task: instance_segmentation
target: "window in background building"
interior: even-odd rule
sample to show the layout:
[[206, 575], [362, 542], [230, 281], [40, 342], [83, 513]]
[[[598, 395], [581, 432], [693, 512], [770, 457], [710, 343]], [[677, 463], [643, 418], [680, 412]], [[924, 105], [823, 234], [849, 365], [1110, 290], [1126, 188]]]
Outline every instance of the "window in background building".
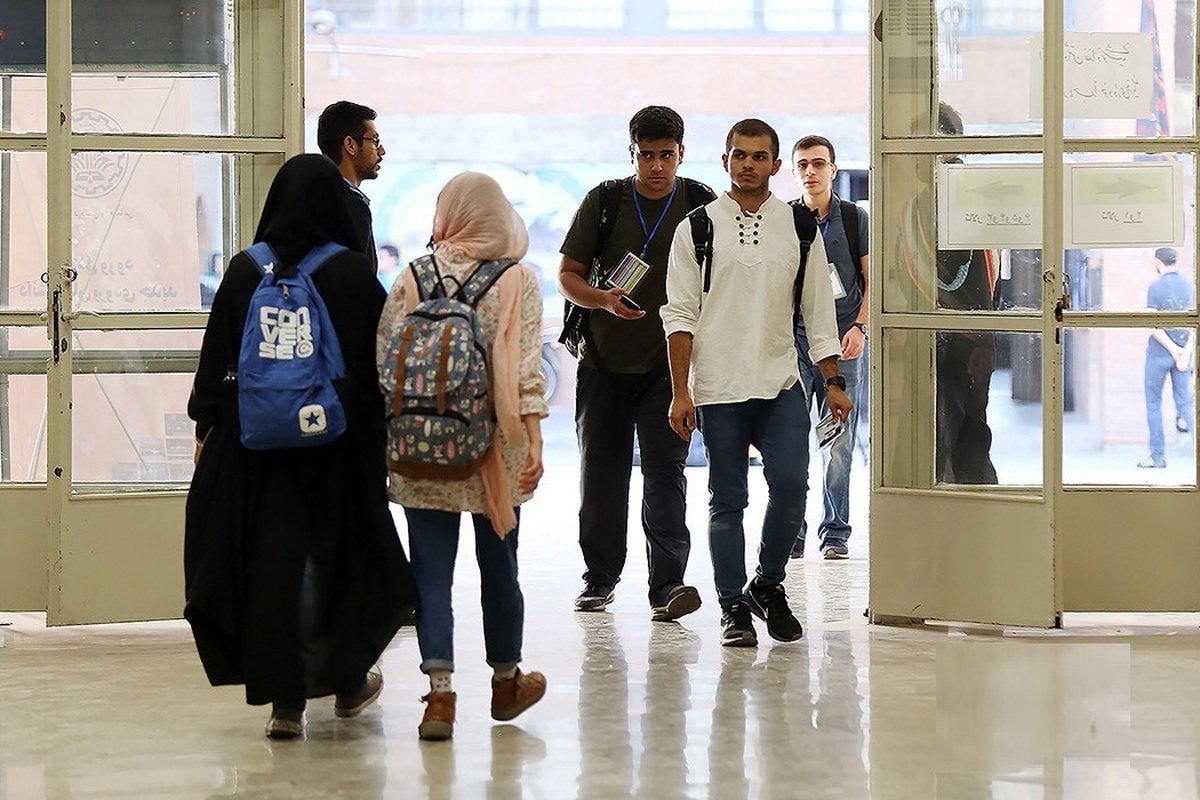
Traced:
[[557, 28], [604, 30], [622, 29], [625, 25], [625, 0], [602, 0], [597, 2], [583, 3], [573, 0], [540, 0], [538, 4], [538, 27], [550, 29]]
[[802, 4], [791, 0], [763, 0], [763, 28], [769, 32], [849, 32], [860, 34], [868, 29], [869, 0], [811, 0]]
[[[667, 0], [667, 28], [675, 30], [712, 30], [733, 31], [753, 29], [755, 21], [754, 4], [753, 0]], [[810, 6], [806, 2], [805, 9]]]

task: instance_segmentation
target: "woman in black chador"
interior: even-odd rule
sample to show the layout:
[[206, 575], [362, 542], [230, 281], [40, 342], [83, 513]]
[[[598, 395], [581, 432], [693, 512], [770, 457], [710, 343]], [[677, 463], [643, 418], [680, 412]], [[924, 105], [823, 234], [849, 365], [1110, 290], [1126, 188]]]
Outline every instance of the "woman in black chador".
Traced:
[[335, 714], [353, 717], [377, 699], [384, 683], [375, 664], [413, 604], [410, 570], [388, 506], [384, 452], [384, 413], [374, 356], [376, 329], [386, 295], [358, 247], [339, 172], [323, 155], [300, 155], [283, 164], [270, 189], [254, 241], [270, 244], [277, 274], [295, 266], [312, 248], [331, 242], [351, 248], [333, 256], [313, 278], [339, 340], [347, 371], [337, 388], [346, 413], [346, 432], [330, 444], [292, 449], [248, 450], [240, 441], [236, 374], [244, 324], [261, 273], [244, 251], [233, 257], [213, 301], [188, 410], [196, 423], [197, 463], [187, 502], [185, 552], [186, 614], [208, 677], [213, 685], [245, 684], [248, 704], [273, 704], [266, 731], [274, 739], [303, 735], [306, 699], [336, 693]]

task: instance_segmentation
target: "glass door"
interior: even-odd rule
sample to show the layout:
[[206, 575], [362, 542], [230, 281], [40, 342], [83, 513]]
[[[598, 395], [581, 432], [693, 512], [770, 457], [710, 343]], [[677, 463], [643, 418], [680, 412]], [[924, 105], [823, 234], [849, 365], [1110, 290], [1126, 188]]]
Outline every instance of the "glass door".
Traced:
[[182, 612], [182, 517], [195, 446], [186, 407], [208, 305], [229, 256], [244, 245], [271, 176], [287, 154], [301, 150], [300, 11], [292, 4], [211, 0], [183, 13], [146, 0], [137, 12], [111, 19], [96, 1], [55, 3], [16, 21], [44, 39], [42, 52], [19, 52], [15, 69], [44, 75], [39, 99], [33, 91], [12, 98], [12, 126], [41, 159], [15, 159], [4, 196], [5, 207], [28, 231], [7, 239], [9, 306], [28, 295], [31, 309], [15, 308], [0, 364], [9, 376], [8, 402], [0, 395], [10, 434], [0, 440], [9, 468], [0, 489], [0, 514], [18, 513], [23, 536], [0, 535], [0, 564], [18, 559], [29, 579], [11, 599], [0, 589], [0, 607], [46, 609], [48, 625], [176, 617]]
[[1103, 4], [1050, 0], [933, 0], [919, 5], [885, 0], [877, 4], [874, 165], [884, 190], [873, 218], [883, 286], [877, 297], [874, 443], [871, 610], [878, 621], [942, 619], [1053, 627], [1070, 611], [1172, 611], [1200, 609], [1200, 591], [1186, 565], [1200, 553], [1187, 524], [1197, 514], [1193, 353], [1196, 334], [1194, 4], [1189, 0], [1128, 0]]

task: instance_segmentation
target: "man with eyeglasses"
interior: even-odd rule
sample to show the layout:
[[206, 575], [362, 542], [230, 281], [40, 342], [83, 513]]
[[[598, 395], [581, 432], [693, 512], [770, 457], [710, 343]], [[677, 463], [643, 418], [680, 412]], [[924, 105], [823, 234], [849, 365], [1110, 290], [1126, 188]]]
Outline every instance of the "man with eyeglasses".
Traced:
[[360, 249], [371, 261], [374, 268], [378, 271], [378, 257], [373, 234], [370, 200], [360, 188], [362, 181], [376, 179], [385, 153], [374, 121], [377, 115], [374, 110], [366, 106], [343, 100], [331, 104], [324, 109], [318, 120], [317, 139], [319, 149], [337, 165], [346, 182], [347, 190], [347, 202], [359, 239]]
[[596, 613], [611, 603], [626, 560], [630, 481], [636, 434], [643, 478], [642, 524], [646, 538], [649, 600], [652, 620], [672, 621], [700, 607], [699, 591], [683, 582], [690, 550], [690, 536], [685, 517], [686, 484], [684, 470], [689, 444], [675, 435], [668, 423], [671, 388], [660, 308], [666, 301], [666, 268], [673, 230], [690, 210], [716, 197], [706, 185], [675, 176], [684, 154], [682, 118], [670, 108], [649, 105], [631, 118], [629, 154], [636, 171], [631, 177], [607, 181], [592, 189], [580, 204], [560, 251], [559, 287], [563, 295], [582, 310], [576, 394], [576, 423], [581, 462], [580, 483], [579, 541], [585, 565], [583, 590], [573, 603], [576, 611]]
[[[818, 532], [822, 557], [828, 560], [848, 558], [848, 539], [852, 533], [849, 518], [849, 482], [855, 447], [861, 358], [865, 350], [869, 311], [868, 296], [868, 216], [853, 203], [840, 199], [831, 187], [837, 172], [835, 148], [826, 137], [811, 134], [797, 141], [792, 150], [793, 175], [803, 195], [792, 203], [801, 203], [814, 213], [828, 259], [828, 275], [833, 290], [840, 343], [839, 373], [846, 381], [845, 392], [855, 405], [842, 432], [821, 453], [823, 465], [823, 515]], [[809, 357], [809, 344], [803, 316], [798, 317], [796, 334], [801, 376], [810, 405], [814, 405], [823, 419], [829, 412], [825, 381], [820, 370]], [[805, 521], [792, 549], [791, 558], [803, 558], [807, 529]]]

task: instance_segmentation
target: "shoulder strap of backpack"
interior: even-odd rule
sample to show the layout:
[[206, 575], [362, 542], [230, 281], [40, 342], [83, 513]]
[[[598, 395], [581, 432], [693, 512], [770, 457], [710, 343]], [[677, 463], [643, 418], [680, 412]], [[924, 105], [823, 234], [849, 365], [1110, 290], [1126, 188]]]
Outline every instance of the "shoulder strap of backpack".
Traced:
[[800, 262], [794, 286], [794, 306], [796, 315], [800, 313], [800, 305], [808, 258], [811, 246], [817, 234], [817, 227], [815, 218], [812, 211], [800, 201], [794, 201], [792, 207], [794, 224], [800, 247]]
[[431, 253], [427, 253], [410, 262], [410, 268], [413, 272], [418, 291], [418, 302], [422, 302], [438, 295], [441, 288], [440, 281], [440, 275], [437, 269]]
[[259, 270], [262, 275], [267, 273], [266, 267], [275, 263], [276, 257], [273, 251], [266, 242], [256, 242], [243, 251], [250, 259]]
[[862, 279], [861, 266], [861, 250], [859, 236], [859, 209], [856, 203], [848, 200], [840, 199], [843, 227], [846, 233], [850, 253], [860, 280]]
[[680, 178], [685, 189], [689, 210], [706, 205], [716, 199], [716, 194], [708, 185], [696, 180], [685, 177]]
[[518, 263], [516, 259], [502, 259], [502, 260], [482, 262], [463, 283], [460, 292], [462, 299], [474, 308], [479, 301], [491, 288], [509, 268]]
[[703, 294], [708, 294], [711, 284], [711, 273], [713, 254], [713, 223], [707, 213], [705, 206], [701, 205], [688, 213], [696, 259], [703, 276]]
[[298, 271], [311, 277], [324, 266], [332, 257], [348, 248], [334, 242], [328, 242], [311, 249], [295, 267]]
[[610, 179], [604, 181], [600, 186], [600, 212], [598, 224], [598, 236], [595, 251], [597, 260], [604, 245], [613, 232], [618, 214], [625, 179]]

